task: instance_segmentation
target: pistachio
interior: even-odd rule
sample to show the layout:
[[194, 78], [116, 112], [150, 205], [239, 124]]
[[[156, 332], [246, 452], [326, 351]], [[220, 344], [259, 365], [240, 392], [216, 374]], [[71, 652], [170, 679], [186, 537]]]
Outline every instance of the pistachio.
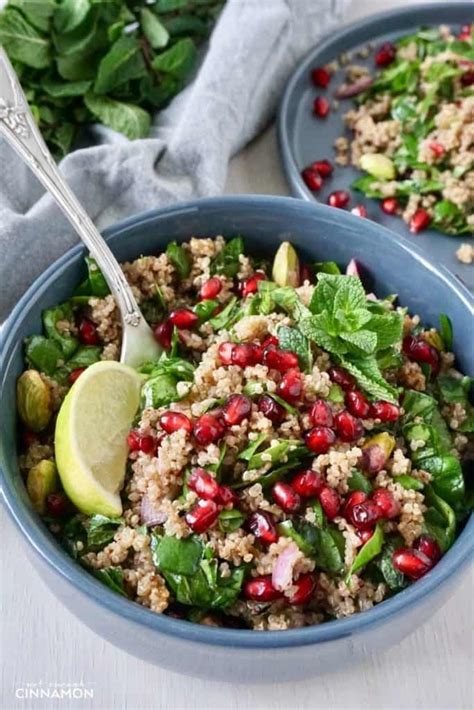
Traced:
[[422, 338], [438, 351], [442, 352], [444, 349], [444, 344], [442, 339], [438, 331], [434, 330], [430, 330], [423, 333]]
[[288, 242], [283, 242], [277, 251], [274, 258], [272, 273], [273, 279], [280, 287], [288, 286], [295, 287], [299, 286], [299, 261], [298, 256], [293, 246]]
[[387, 432], [382, 432], [368, 439], [363, 446], [363, 449], [369, 449], [370, 447], [377, 446], [381, 448], [385, 456], [386, 460], [388, 460], [393, 451], [396, 442], [394, 436], [393, 436]]
[[44, 459], [29, 470], [27, 480], [27, 490], [34, 509], [40, 514], [44, 514], [46, 510], [46, 500], [48, 495], [57, 489], [58, 481], [58, 476], [56, 466], [53, 461]]
[[362, 155], [360, 162], [360, 167], [374, 177], [385, 180], [393, 180], [396, 176], [396, 172], [395, 167], [391, 159], [384, 155], [379, 153], [370, 153]]
[[39, 432], [46, 428], [51, 418], [53, 411], [53, 401], [51, 389], [36, 370], [29, 369], [23, 372], [17, 382], [17, 406], [20, 417], [26, 426], [31, 430], [35, 432]]

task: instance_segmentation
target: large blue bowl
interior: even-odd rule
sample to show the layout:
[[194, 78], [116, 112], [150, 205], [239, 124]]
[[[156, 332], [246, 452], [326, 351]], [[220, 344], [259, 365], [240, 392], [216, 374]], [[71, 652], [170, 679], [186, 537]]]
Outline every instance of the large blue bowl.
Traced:
[[[84, 276], [83, 250], [79, 245], [63, 256], [40, 277], [18, 303], [3, 329], [0, 391], [1, 479], [4, 498], [11, 514], [27, 542], [25, 548], [42, 578], [65, 606], [95, 632], [138, 657], [176, 671], [206, 678], [239, 682], [265, 682], [293, 680], [338, 668], [395, 644], [429, 617], [456, 587], [472, 553], [474, 521], [469, 522], [449, 552], [429, 574], [408, 589], [368, 611], [322, 625], [281, 632], [258, 632], [207, 627], [156, 614], [110, 591], [66, 555], [32, 509], [18, 469], [16, 447], [15, 382], [23, 367], [22, 338], [41, 331], [41, 310], [66, 299]], [[119, 261], [145, 254], [160, 252], [170, 239], [185, 240], [192, 236], [244, 234], [248, 250], [272, 255], [281, 241], [289, 239], [308, 260], [331, 259], [344, 264], [353, 256], [364, 266], [371, 287], [380, 295], [399, 293], [401, 302], [428, 323], [436, 325], [440, 311], [448, 314], [453, 322], [458, 363], [463, 371], [472, 373], [472, 305], [468, 292], [445, 270], [430, 263], [408, 243], [375, 224], [340, 211], [290, 198], [266, 197], [225, 197], [198, 201], [171, 208], [151, 211], [131, 218], [107, 230], [106, 236]]]

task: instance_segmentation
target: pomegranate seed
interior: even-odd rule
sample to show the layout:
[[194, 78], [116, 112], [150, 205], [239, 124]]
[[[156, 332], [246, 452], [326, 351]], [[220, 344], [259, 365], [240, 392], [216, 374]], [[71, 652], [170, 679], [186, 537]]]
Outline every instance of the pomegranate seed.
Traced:
[[80, 320], [78, 328], [78, 334], [81, 344], [90, 346], [99, 344], [99, 338], [96, 327], [92, 321], [85, 317]]
[[144, 453], [149, 454], [156, 450], [157, 442], [153, 436], [149, 435], [145, 435], [141, 434], [138, 430], [132, 429], [129, 433], [127, 437], [127, 443], [130, 451], [140, 451]]
[[370, 409], [370, 403], [362, 393], [358, 390], [354, 390], [346, 393], [345, 398], [345, 403], [348, 410], [351, 414], [357, 417], [364, 418], [368, 416]]
[[284, 512], [289, 513], [295, 513], [301, 506], [301, 499], [297, 492], [288, 484], [283, 482], [277, 482], [272, 489], [272, 496], [275, 501]]
[[313, 597], [316, 586], [316, 582], [314, 576], [308, 573], [300, 576], [294, 583], [296, 590], [288, 600], [289, 604], [294, 605], [303, 605], [309, 602]]
[[157, 341], [165, 350], [169, 350], [171, 346], [172, 335], [173, 331], [173, 325], [170, 320], [166, 320], [154, 327], [154, 336]]
[[313, 105], [313, 114], [321, 118], [325, 118], [328, 114], [330, 110], [330, 106], [329, 102], [326, 98], [321, 96], [317, 96], [314, 100]]
[[239, 293], [242, 298], [245, 298], [249, 295], [258, 292], [258, 282], [266, 279], [266, 275], [262, 272], [256, 272], [254, 274], [243, 281], [239, 285]]
[[414, 361], [428, 364], [431, 368], [434, 375], [438, 373], [440, 366], [440, 357], [438, 351], [423, 339], [409, 335], [403, 339], [403, 352], [410, 357]]
[[310, 283], [314, 282], [313, 281], [313, 276], [312, 272], [310, 268], [307, 264], [301, 263], [300, 266], [300, 284], [304, 284], [306, 280]]
[[277, 395], [289, 403], [294, 403], [301, 397], [303, 389], [301, 377], [301, 373], [296, 369], [291, 369], [284, 373], [280, 382], [277, 387]]
[[425, 209], [419, 208], [412, 217], [409, 224], [409, 228], [411, 233], [418, 233], [428, 227], [431, 221], [431, 217]]
[[235, 505], [239, 503], [239, 498], [237, 494], [233, 490], [226, 486], [221, 485], [219, 488], [218, 494], [216, 498], [216, 502], [224, 506], [226, 506], [230, 504]]
[[375, 55], [375, 64], [380, 67], [384, 67], [387, 66], [393, 62], [396, 56], [396, 49], [392, 43], [386, 42], [381, 45], [378, 49]]
[[218, 346], [218, 351], [217, 351], [219, 359], [223, 365], [228, 365], [232, 364], [232, 354], [236, 344], [228, 341], [225, 341]]
[[49, 493], [46, 499], [46, 506], [47, 514], [52, 517], [59, 518], [67, 514], [71, 511], [71, 505], [69, 500], [65, 493], [61, 492]]
[[74, 369], [68, 376], [68, 381], [70, 384], [74, 384], [80, 376], [86, 369], [85, 367], [81, 367]]
[[278, 535], [275, 524], [275, 519], [270, 513], [263, 511], [256, 511], [249, 515], [246, 522], [246, 526], [259, 542], [268, 545], [272, 544], [278, 540]]
[[356, 533], [359, 538], [362, 542], [362, 544], [365, 544], [372, 536], [374, 532], [373, 530], [357, 530]]
[[217, 417], [210, 413], [206, 413], [199, 417], [195, 423], [193, 429], [193, 434], [199, 445], [206, 446], [218, 440], [224, 433], [224, 427]]
[[398, 501], [395, 500], [391, 492], [384, 488], [377, 488], [372, 494], [371, 499], [379, 509], [381, 517], [388, 519], [396, 518], [401, 512], [401, 507]]
[[336, 437], [334, 431], [328, 427], [324, 426], [316, 426], [304, 434], [306, 446], [314, 453], [319, 454], [323, 454], [327, 452], [335, 441]]
[[201, 499], [197, 503], [185, 516], [185, 520], [188, 525], [195, 533], [199, 534], [203, 533], [214, 524], [218, 517], [221, 509], [213, 500], [205, 500]]
[[356, 505], [363, 503], [367, 500], [367, 494], [362, 491], [353, 491], [348, 497], [344, 506], [343, 512], [343, 516], [348, 520], [350, 520], [352, 508]]
[[428, 142], [428, 146], [435, 156], [437, 158], [439, 158], [443, 156], [445, 152], [444, 148], [441, 144], [434, 141]]
[[180, 430], [184, 430], [190, 434], [192, 431], [192, 421], [185, 415], [183, 413], [171, 411], [167, 411], [160, 416], [159, 422], [161, 427], [167, 434], [171, 434], [176, 431]]
[[220, 487], [217, 481], [209, 472], [202, 468], [194, 468], [187, 482], [188, 487], [197, 494], [200, 498], [208, 500], [216, 500], [220, 491]]
[[256, 352], [254, 347], [250, 344], [246, 343], [240, 344], [235, 344], [232, 351], [231, 356], [231, 361], [233, 365], [239, 366], [243, 368], [254, 365], [256, 358]]
[[308, 188], [313, 191], [317, 191], [321, 189], [322, 183], [322, 178], [319, 173], [310, 167], [306, 167], [301, 173], [302, 178]]
[[354, 505], [349, 509], [348, 515], [348, 519], [357, 529], [368, 530], [373, 528], [380, 517], [381, 517], [379, 508], [375, 503], [370, 500], [365, 501]]
[[278, 337], [272, 335], [268, 335], [264, 340], [261, 345], [261, 346], [263, 350], [268, 347], [272, 345], [276, 347], [279, 347], [279, 341]]
[[203, 300], [213, 299], [219, 294], [222, 289], [222, 283], [219, 277], [212, 277], [204, 282], [201, 287], [200, 292], [200, 299]]
[[311, 468], [300, 472], [295, 475], [291, 481], [291, 486], [301, 497], [306, 498], [317, 496], [324, 486], [324, 480], [322, 474], [312, 470]]
[[424, 553], [414, 549], [408, 548], [401, 548], [395, 550], [392, 556], [392, 563], [394, 568], [412, 579], [416, 580], [420, 578], [432, 568], [433, 562]]
[[395, 421], [399, 418], [400, 414], [400, 410], [398, 406], [389, 402], [383, 401], [379, 401], [372, 403], [370, 413], [373, 418], [378, 419], [382, 422], [391, 422]]
[[318, 87], [326, 88], [331, 80], [331, 75], [325, 67], [315, 67], [311, 72], [311, 78], [314, 85]]
[[366, 207], [363, 205], [358, 205], [351, 209], [351, 213], [357, 216], [364, 218], [366, 218], [368, 213]]
[[21, 441], [23, 448], [27, 449], [32, 445], [38, 442], [38, 437], [35, 433], [28, 430], [23, 430], [21, 436]]
[[370, 474], [375, 474], [381, 471], [385, 467], [387, 460], [386, 454], [380, 445], [373, 445], [363, 449], [362, 453], [362, 457], [359, 463], [362, 468]]
[[251, 601], [262, 602], [269, 602], [282, 598], [282, 593], [273, 587], [271, 575], [266, 575], [247, 580], [243, 585], [243, 594], [245, 598]]
[[466, 71], [460, 78], [461, 84], [466, 87], [470, 86], [474, 84], [474, 71]]
[[343, 190], [337, 190], [333, 192], [328, 196], [327, 203], [331, 206], [337, 208], [345, 208], [349, 204], [350, 200], [350, 195], [347, 191]]
[[399, 203], [397, 199], [392, 197], [392, 198], [384, 198], [380, 204], [381, 208], [386, 214], [393, 215], [397, 213], [399, 209]]
[[328, 369], [328, 373], [332, 381], [333, 382], [338, 385], [345, 390], [350, 390], [354, 389], [356, 383], [354, 377], [345, 370], [340, 368], [333, 367]]
[[309, 166], [318, 173], [324, 179], [331, 176], [333, 171], [333, 167], [331, 163], [326, 159], [315, 161]]
[[171, 312], [169, 316], [169, 320], [171, 324], [175, 326], [179, 329], [190, 329], [194, 327], [198, 322], [199, 318], [194, 312], [187, 308], [180, 308]]
[[265, 394], [259, 397], [257, 404], [259, 411], [263, 413], [265, 417], [274, 423], [280, 423], [284, 419], [286, 414], [285, 409], [270, 396]]
[[252, 403], [249, 397], [243, 395], [235, 394], [229, 397], [223, 407], [223, 419], [228, 426], [238, 425], [245, 419], [249, 417], [252, 409]]
[[275, 369], [282, 373], [285, 372], [291, 368], [298, 368], [298, 357], [294, 352], [279, 350], [275, 346], [271, 345], [264, 349], [263, 356], [263, 364], [271, 369]]
[[471, 37], [471, 26], [470, 24], [466, 24], [461, 27], [460, 33], [457, 35], [457, 39], [461, 41], [470, 41]]
[[337, 492], [332, 488], [328, 486], [324, 486], [321, 490], [318, 497], [325, 515], [331, 522], [338, 514], [341, 507], [341, 499]]
[[333, 427], [333, 414], [330, 406], [325, 400], [316, 400], [310, 409], [309, 416], [311, 422], [314, 426]]
[[335, 417], [335, 428], [338, 435], [341, 440], [347, 442], [351, 442], [357, 440], [362, 436], [364, 431], [361, 422], [347, 411], [341, 411]]
[[442, 555], [440, 547], [435, 539], [428, 535], [424, 534], [419, 537], [414, 543], [414, 548], [425, 555], [435, 564], [438, 562]]

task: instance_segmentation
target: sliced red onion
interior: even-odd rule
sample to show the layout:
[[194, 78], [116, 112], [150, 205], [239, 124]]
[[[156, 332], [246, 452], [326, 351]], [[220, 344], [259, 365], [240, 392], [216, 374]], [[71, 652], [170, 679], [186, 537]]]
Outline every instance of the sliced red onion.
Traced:
[[378, 300], [376, 295], [373, 293], [371, 292], [366, 295], [366, 299], [369, 301], [376, 301]]
[[387, 461], [387, 456], [381, 446], [376, 444], [363, 449], [362, 458], [360, 462], [361, 467], [370, 474], [376, 474], [383, 470]]
[[278, 556], [275, 562], [272, 573], [272, 584], [274, 588], [280, 591], [283, 591], [291, 585], [293, 577], [293, 567], [299, 555], [299, 549], [295, 542], [290, 542]]
[[356, 260], [355, 259], [351, 259], [347, 266], [345, 274], [359, 277], [360, 279], [360, 271], [359, 266]]
[[350, 84], [344, 84], [340, 86], [337, 90], [335, 94], [336, 97], [341, 99], [348, 98], [355, 96], [369, 88], [373, 82], [373, 79], [369, 76], [365, 76]]
[[167, 519], [167, 513], [159, 509], [153, 505], [148, 497], [145, 494], [142, 498], [140, 508], [140, 514], [141, 522], [149, 527], [153, 527], [164, 523]]

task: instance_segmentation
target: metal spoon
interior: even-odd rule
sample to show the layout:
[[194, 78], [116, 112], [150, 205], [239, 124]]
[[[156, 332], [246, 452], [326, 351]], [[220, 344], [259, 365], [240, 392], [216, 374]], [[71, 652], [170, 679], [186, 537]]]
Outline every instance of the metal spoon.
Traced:
[[15, 72], [4, 50], [0, 46], [0, 133], [27, 164], [46, 189], [54, 198], [96, 261], [104, 276], [114, 297], [120, 312], [122, 321], [122, 332], [121, 363], [136, 367], [148, 360], [156, 359], [160, 355], [161, 350], [142, 314], [132, 292], [114, 255], [65, 181], [58, 169], [42, 137], [31, 112]]

